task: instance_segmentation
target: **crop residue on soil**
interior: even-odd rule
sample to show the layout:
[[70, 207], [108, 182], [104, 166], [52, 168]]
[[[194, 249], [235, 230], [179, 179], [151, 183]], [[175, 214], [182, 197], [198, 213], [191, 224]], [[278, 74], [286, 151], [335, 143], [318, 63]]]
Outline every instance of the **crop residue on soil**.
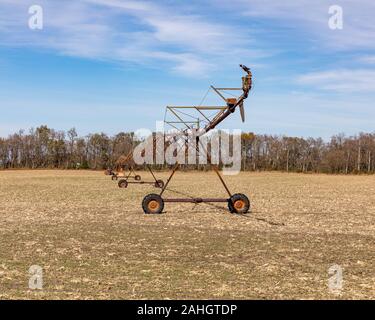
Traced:
[[[81, 171], [42, 171], [0, 171], [0, 240], [0, 298], [63, 299], [157, 299], [177, 298], [182, 299], [244, 299], [248, 298], [263, 299], [308, 299], [312, 298], [375, 299], [375, 176], [340, 176], [275, 173], [243, 173], [225, 178], [231, 190], [247, 194], [251, 198], [252, 212], [245, 216], [231, 215], [224, 204], [166, 204], [163, 215], [144, 215], [141, 208], [141, 201], [146, 194], [157, 191], [153, 186], [131, 185], [126, 189], [120, 189], [115, 182], [101, 172]], [[226, 197], [225, 192], [213, 173], [177, 172], [165, 195], [176, 196]], [[328, 288], [329, 267], [336, 264], [343, 269], [343, 286], [340, 294], [332, 294]], [[43, 267], [43, 290], [29, 290], [29, 270], [33, 264]], [[158, 178], [166, 179], [168, 173], [158, 173]], [[142, 172], [143, 179], [151, 179], [146, 172]]]

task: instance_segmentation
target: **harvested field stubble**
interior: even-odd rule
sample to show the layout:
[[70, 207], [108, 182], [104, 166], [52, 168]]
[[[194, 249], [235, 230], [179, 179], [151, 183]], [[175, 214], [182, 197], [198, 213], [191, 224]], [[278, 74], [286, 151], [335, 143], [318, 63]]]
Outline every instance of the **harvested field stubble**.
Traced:
[[[244, 173], [226, 179], [231, 190], [247, 194], [252, 200], [252, 213], [245, 216], [231, 215], [224, 204], [166, 204], [164, 215], [144, 215], [141, 208], [141, 201], [145, 195], [159, 190], [147, 185], [131, 185], [126, 189], [121, 189], [102, 172], [80, 171], [1, 171], [0, 176], [0, 230], [1, 234], [0, 267], [0, 298], [63, 299], [162, 298], [237, 298], [276, 299], [375, 298], [375, 176], [339, 176], [274, 173]], [[181, 193], [205, 197], [226, 197], [225, 192], [213, 173], [177, 172], [169, 188], [179, 192], [167, 191], [165, 195], [181, 197]], [[343, 268], [343, 287], [339, 296], [328, 291], [328, 268], [336, 263]], [[28, 270], [32, 264], [43, 267], [43, 290], [29, 290], [28, 285], [29, 277]], [[158, 177], [166, 179], [167, 173], [158, 173]], [[148, 173], [142, 173], [145, 180]]]

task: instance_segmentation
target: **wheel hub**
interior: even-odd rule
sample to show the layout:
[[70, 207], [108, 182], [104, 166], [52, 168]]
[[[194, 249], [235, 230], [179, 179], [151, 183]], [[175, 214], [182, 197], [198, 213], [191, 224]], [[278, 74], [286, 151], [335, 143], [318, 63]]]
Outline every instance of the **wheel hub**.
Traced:
[[237, 210], [242, 210], [245, 206], [245, 202], [242, 200], [237, 200], [236, 202], [235, 200], [234, 207]]
[[157, 201], [153, 200], [151, 201], [150, 202], [148, 206], [150, 210], [154, 211], [158, 209], [159, 207], [159, 203]]

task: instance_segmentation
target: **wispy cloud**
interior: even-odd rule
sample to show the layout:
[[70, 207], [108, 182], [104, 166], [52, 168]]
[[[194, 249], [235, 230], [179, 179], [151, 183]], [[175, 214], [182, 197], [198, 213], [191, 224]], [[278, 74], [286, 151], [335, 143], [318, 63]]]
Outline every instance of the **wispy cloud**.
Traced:
[[[11, 123], [12, 119], [25, 119], [24, 127], [42, 122], [58, 125], [63, 121], [65, 127], [86, 125], [87, 130], [106, 130], [105, 126], [122, 128], [124, 122], [122, 117], [112, 117], [125, 107], [132, 112], [132, 122], [125, 125], [144, 126], [146, 120], [152, 126], [155, 111], [167, 102], [188, 100], [200, 102], [201, 86], [207, 81], [201, 77], [210, 76], [217, 83], [234, 83], [239, 80], [233, 68], [236, 63], [249, 63], [254, 72], [254, 89], [247, 105], [248, 118], [242, 129], [282, 133], [321, 135], [324, 129], [326, 136], [341, 131], [354, 132], [362, 130], [373, 130], [375, 79], [375, 26], [373, 22], [375, 4], [374, 0], [282, 0], [228, 0], [184, 1], [160, 0], [0, 0], [0, 51], [5, 54], [0, 58], [2, 106], [10, 106], [2, 115], [2, 121]], [[28, 28], [28, 7], [36, 3], [44, 8], [44, 30], [34, 32]], [[328, 26], [328, 7], [333, 4], [342, 5], [344, 12], [344, 30], [330, 30]], [[44, 69], [38, 82], [30, 83], [30, 73], [38, 74], [37, 65]], [[13, 57], [13, 50], [3, 50], [3, 47], [31, 48], [37, 50], [20, 50]], [[236, 114], [225, 123], [235, 128], [239, 124]], [[193, 77], [182, 82], [176, 80], [175, 74]], [[43, 66], [28, 61], [34, 58], [45, 59]], [[79, 59], [65, 59], [65, 56], [81, 57], [92, 60], [84, 63]], [[56, 110], [64, 110], [65, 117], [56, 114]], [[30, 91], [28, 95], [18, 95], [21, 90]], [[106, 80], [106, 84], [96, 79], [103, 79], [102, 72]], [[103, 122], [103, 112], [107, 118]], [[66, 80], [59, 82], [60, 77]]]
[[365, 64], [367, 64], [371, 65], [375, 64], [375, 55], [364, 55], [366, 56], [361, 56], [358, 60], [358, 62]]
[[[306, 34], [305, 41], [311, 41], [314, 45], [319, 44], [319, 49], [327, 48], [335, 50], [346, 50], [362, 48], [362, 49], [375, 48], [375, 26], [373, 22], [373, 18], [375, 14], [375, 2], [372, 0], [336, 0], [330, 2], [326, 0], [285, 0], [281, 1], [269, 0], [234, 0], [229, 3], [223, 0], [218, 0], [221, 5], [241, 11], [243, 15], [253, 18], [257, 17], [282, 24]], [[339, 5], [343, 8], [344, 30], [330, 30], [328, 26], [328, 20], [330, 16], [328, 10], [331, 5]]]
[[318, 72], [311, 73], [300, 76], [297, 80], [300, 84], [309, 85], [313, 86], [316, 89], [320, 89], [346, 93], [359, 92], [370, 92], [375, 93], [375, 70], [369, 70], [363, 69], [355, 70], [341, 69], [339, 70], [333, 70]]
[[[43, 31], [38, 32], [29, 30], [27, 26], [27, 10], [32, 1], [6, 1], [1, 4], [0, 23], [0, 35], [2, 39], [2, 45], [21, 46], [29, 46], [54, 50], [62, 54], [97, 59], [107, 59], [121, 62], [150, 63], [166, 65], [170, 70], [187, 75], [201, 75], [214, 68], [213, 61], [228, 61], [228, 57], [235, 52], [227, 48], [236, 48], [237, 52], [249, 52], [246, 46], [248, 39], [241, 37], [239, 31], [235, 27], [212, 21], [208, 17], [197, 14], [184, 14], [182, 9], [152, 2], [120, 0], [87, 0], [69, 3], [40, 0], [39, 4], [43, 6], [45, 27]], [[261, 54], [254, 50], [253, 55]]]

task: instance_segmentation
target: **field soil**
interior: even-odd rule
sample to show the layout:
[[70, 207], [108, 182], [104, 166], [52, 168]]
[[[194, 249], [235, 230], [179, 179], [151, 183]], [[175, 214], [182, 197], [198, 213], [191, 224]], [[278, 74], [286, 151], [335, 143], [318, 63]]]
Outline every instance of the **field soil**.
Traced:
[[[126, 189], [121, 189], [102, 172], [37, 170], [33, 171], [0, 171], [0, 299], [267, 299], [375, 299], [375, 176], [341, 176], [276, 173], [243, 173], [225, 178], [231, 191], [245, 193], [251, 198], [251, 212], [246, 215], [229, 214], [226, 204], [166, 204], [164, 213], [159, 215], [145, 215], [141, 207], [142, 198], [149, 193], [157, 193], [159, 189], [146, 185], [131, 185]], [[226, 193], [213, 172], [177, 172], [168, 189], [166, 196], [226, 197]], [[43, 271], [43, 290], [29, 290], [29, 268], [34, 265], [40, 266]], [[342, 288], [335, 273], [328, 273], [331, 267], [342, 272]], [[149, 173], [141, 172], [142, 179], [151, 180]], [[168, 173], [157, 173], [157, 177], [165, 180]]]

